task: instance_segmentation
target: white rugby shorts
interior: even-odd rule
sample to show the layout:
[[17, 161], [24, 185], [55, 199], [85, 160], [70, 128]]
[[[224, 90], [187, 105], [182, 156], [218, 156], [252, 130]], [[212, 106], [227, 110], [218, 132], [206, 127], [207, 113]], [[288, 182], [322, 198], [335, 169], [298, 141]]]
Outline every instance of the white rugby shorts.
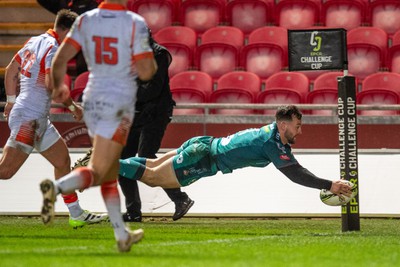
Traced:
[[6, 144], [8, 146], [20, 149], [29, 155], [33, 151], [34, 147], [38, 152], [42, 152], [46, 150], [56, 143], [61, 137], [58, 131], [50, 121], [48, 117], [43, 117], [38, 119], [34, 119], [30, 118], [30, 114], [26, 114], [22, 110], [16, 109], [12, 109], [8, 121], [9, 127], [11, 132]]
[[93, 94], [89, 94], [90, 96], [84, 94], [83, 98], [84, 116], [84, 120], [88, 129], [89, 136], [92, 138], [97, 135], [101, 136], [101, 137], [115, 141], [123, 145], [125, 145], [134, 117], [135, 103], [133, 97], [121, 97], [121, 95], [110, 94], [101, 94], [97, 95]]

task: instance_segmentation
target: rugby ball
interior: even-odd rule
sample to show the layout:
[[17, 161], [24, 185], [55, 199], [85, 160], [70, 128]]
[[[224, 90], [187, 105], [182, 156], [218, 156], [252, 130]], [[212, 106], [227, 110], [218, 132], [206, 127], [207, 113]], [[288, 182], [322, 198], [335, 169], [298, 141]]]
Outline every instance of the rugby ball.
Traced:
[[344, 196], [345, 195], [340, 196], [335, 194], [328, 190], [324, 189], [323, 188], [320, 192], [320, 198], [323, 203], [330, 206], [341, 206], [347, 204], [352, 199], [356, 196], [358, 191], [355, 185], [349, 181], [346, 180], [342, 181], [348, 184], [352, 187], [352, 193], [350, 197]]

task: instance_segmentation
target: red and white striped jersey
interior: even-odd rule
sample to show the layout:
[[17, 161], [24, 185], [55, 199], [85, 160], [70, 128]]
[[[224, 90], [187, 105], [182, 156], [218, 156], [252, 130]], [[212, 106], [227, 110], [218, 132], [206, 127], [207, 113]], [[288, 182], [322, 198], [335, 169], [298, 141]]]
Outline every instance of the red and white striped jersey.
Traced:
[[50, 70], [52, 60], [59, 45], [59, 41], [57, 33], [50, 28], [46, 33], [30, 38], [25, 44], [17, 53], [14, 58], [21, 66], [20, 91], [14, 107], [20, 106], [32, 112], [32, 115], [44, 115], [48, 114], [51, 103], [51, 97], [50, 93], [45, 86], [45, 76]]

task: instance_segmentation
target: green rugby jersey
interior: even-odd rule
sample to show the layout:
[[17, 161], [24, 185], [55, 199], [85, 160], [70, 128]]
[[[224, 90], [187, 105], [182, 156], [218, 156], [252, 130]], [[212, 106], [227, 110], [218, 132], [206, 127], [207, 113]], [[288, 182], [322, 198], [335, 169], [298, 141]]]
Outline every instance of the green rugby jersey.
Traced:
[[297, 164], [297, 160], [294, 157], [291, 151], [291, 147], [289, 144], [283, 145], [280, 138], [276, 123], [273, 123], [257, 129], [249, 129], [241, 131], [227, 137], [219, 138], [215, 138], [211, 147], [211, 155], [221, 172], [226, 173], [230, 173], [235, 169], [251, 166], [256, 167], [264, 167], [268, 165], [272, 162], [277, 168], [285, 167], [290, 165]]

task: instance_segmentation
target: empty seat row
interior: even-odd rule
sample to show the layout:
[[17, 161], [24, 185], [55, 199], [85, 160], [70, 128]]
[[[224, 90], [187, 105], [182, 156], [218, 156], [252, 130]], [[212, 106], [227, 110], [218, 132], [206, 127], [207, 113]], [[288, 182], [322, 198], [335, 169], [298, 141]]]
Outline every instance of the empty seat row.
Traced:
[[192, 29], [182, 26], [173, 26], [165, 28], [157, 33], [154, 37], [156, 41], [165, 46], [170, 52], [173, 58], [169, 71], [171, 77], [180, 72], [191, 68], [195, 68], [208, 73], [215, 78], [219, 78], [222, 74], [237, 69], [240, 65], [245, 69], [253, 72], [263, 78], [267, 77], [271, 74], [276, 72], [287, 66], [287, 30], [281, 27], [263, 27], [255, 30], [249, 36], [247, 45], [243, 47], [244, 41], [244, 36], [242, 31], [236, 27], [224, 26], [217, 27], [207, 30], [201, 37], [200, 45], [197, 45], [197, 35]]
[[337, 28], [344, 28], [348, 30], [364, 25], [370, 25], [380, 28], [391, 36], [400, 28], [400, 0], [377, 0], [373, 1], [363, 0], [284, 0], [277, 1], [271, 0], [171, 0], [129, 0], [128, 8], [144, 17], [152, 31], [156, 32], [165, 27], [173, 25], [181, 25], [190, 27], [200, 35], [207, 30], [218, 25], [228, 25], [240, 28], [246, 35], [257, 28], [268, 25], [274, 25], [292, 29], [306, 28], [319, 25]]
[[[311, 90], [309, 79], [304, 74], [297, 72], [278, 72], [264, 81], [252, 72], [238, 71], [227, 73], [219, 78], [215, 84], [211, 76], [204, 72], [198, 71], [187, 71], [176, 75], [170, 81], [171, 92], [175, 101], [179, 104], [196, 103], [210, 103], [251, 104], [257, 103], [274, 104], [297, 104], [301, 103], [314, 104], [337, 104], [338, 94], [338, 86], [337, 77], [342, 76], [342, 72], [329, 71], [317, 77]], [[363, 80], [361, 89], [357, 94], [357, 104], [381, 105], [400, 104], [400, 74], [388, 72], [381, 72], [370, 75]], [[71, 97], [76, 101], [81, 101], [82, 93], [88, 81], [89, 71], [78, 76], [73, 83], [68, 75], [65, 76], [64, 83], [71, 88]], [[254, 114], [260, 112], [250, 109], [214, 109], [211, 113], [230, 115], [241, 114]], [[364, 110], [359, 112], [360, 115], [397, 115], [398, 111], [388, 110]], [[174, 109], [174, 115], [184, 115], [203, 114], [204, 109]], [[307, 113], [314, 115], [335, 115], [329, 110], [313, 110]], [[52, 108], [51, 113], [61, 113], [68, 112], [66, 108]], [[262, 110], [261, 114], [273, 114], [274, 110]]]
[[[240, 29], [230, 26], [220, 26], [207, 30], [198, 41], [197, 35], [191, 28], [183, 26], [171, 26], [163, 29], [154, 35], [155, 40], [166, 47], [171, 53], [173, 60], [169, 70], [170, 77], [180, 72], [192, 69], [196, 69], [208, 73], [215, 79], [227, 72], [240, 69], [252, 72], [264, 79], [288, 67], [288, 44], [287, 31], [284, 27], [266, 26], [252, 31], [246, 39]], [[382, 30], [375, 27], [358, 27], [347, 32], [347, 40], [349, 71], [361, 80], [370, 74], [386, 69], [400, 74], [400, 30], [394, 36], [392, 42], [388, 42], [388, 35]], [[304, 72], [312, 80], [321, 72]]]
[[[250, 72], [238, 71], [228, 73], [222, 76], [217, 80], [215, 90], [212, 77], [206, 73], [198, 71], [187, 71], [172, 77], [170, 81], [171, 90], [174, 100], [178, 103], [227, 103], [236, 104], [240, 103], [247, 104], [255, 103], [278, 104], [297, 104], [301, 103], [316, 104], [332, 104], [337, 105], [338, 97], [338, 84], [337, 77], [342, 76], [342, 72], [330, 72], [320, 75], [315, 81], [312, 92], [310, 89], [309, 79], [303, 74], [298, 72], [279, 72], [262, 81], [258, 76]], [[400, 74], [387, 72], [380, 72], [368, 76], [362, 83], [361, 91], [357, 93], [357, 104], [370, 104], [377, 105], [400, 104]], [[220, 114], [253, 114], [258, 112], [253, 110], [233, 109], [216, 109], [211, 113]], [[395, 115], [398, 111], [372, 110], [360, 111], [360, 115]], [[174, 115], [202, 114], [204, 109], [174, 109]], [[309, 114], [318, 115], [335, 115], [329, 110], [312, 110]], [[262, 114], [273, 114], [274, 110], [263, 110]]]

